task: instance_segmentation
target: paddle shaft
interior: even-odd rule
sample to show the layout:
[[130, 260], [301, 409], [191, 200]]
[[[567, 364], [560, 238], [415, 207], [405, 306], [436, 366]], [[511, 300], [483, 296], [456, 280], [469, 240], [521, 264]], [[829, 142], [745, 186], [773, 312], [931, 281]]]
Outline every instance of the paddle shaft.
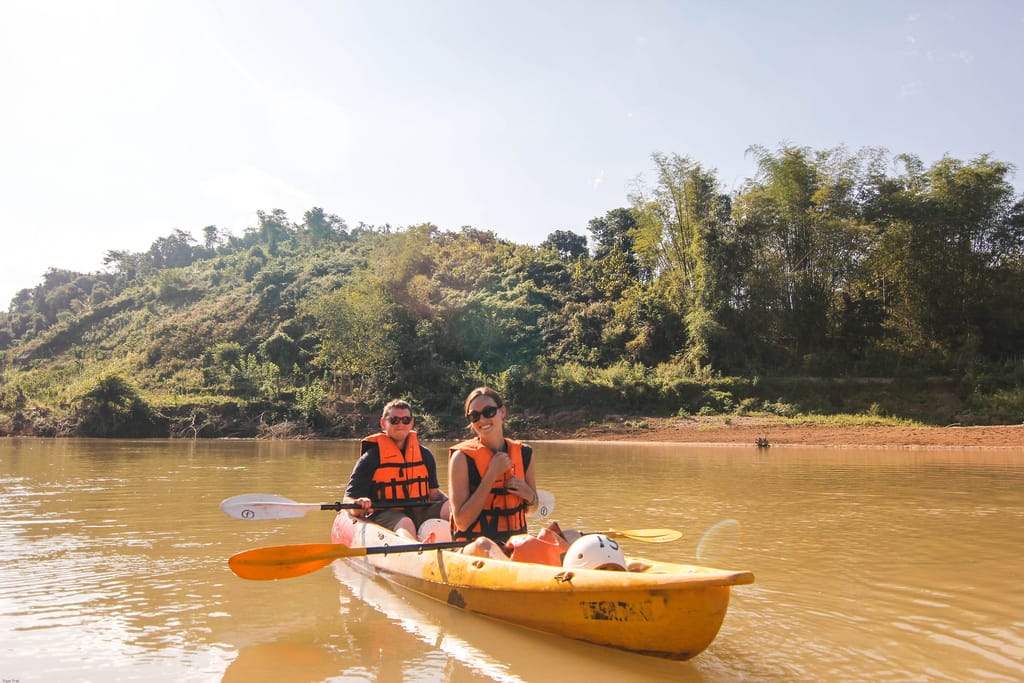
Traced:
[[[372, 509], [404, 508], [413, 507], [426, 507], [434, 504], [435, 501], [422, 501], [420, 502], [376, 502], [372, 504]], [[331, 510], [338, 511], [344, 509], [360, 509], [362, 506], [357, 503], [347, 503], [336, 502], [320, 504], [320, 510]]]
[[420, 552], [434, 550], [439, 550], [460, 548], [467, 545], [468, 541], [451, 541], [445, 542], [415, 544], [392, 546], [387, 545], [358, 548], [350, 548], [350, 550], [357, 551], [357, 555], [372, 555], [377, 554], [386, 555], [399, 552]]

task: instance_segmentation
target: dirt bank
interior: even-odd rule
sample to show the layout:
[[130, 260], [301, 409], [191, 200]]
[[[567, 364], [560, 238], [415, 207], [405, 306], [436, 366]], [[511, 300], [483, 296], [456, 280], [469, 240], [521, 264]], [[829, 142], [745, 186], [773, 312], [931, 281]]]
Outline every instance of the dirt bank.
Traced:
[[707, 417], [703, 418], [638, 418], [581, 427], [570, 435], [536, 435], [532, 438], [553, 438], [661, 442], [755, 445], [763, 438], [770, 446], [796, 447], [807, 446], [850, 447], [944, 448], [1011, 448], [1024, 449], [1024, 425], [1008, 426], [958, 426], [907, 428], [882, 426], [832, 427], [779, 424], [768, 418]]

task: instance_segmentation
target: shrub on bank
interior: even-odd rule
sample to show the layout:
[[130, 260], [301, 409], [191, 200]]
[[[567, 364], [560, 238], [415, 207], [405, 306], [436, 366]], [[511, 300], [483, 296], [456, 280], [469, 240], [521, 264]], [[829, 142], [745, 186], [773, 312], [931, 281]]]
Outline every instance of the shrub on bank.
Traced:
[[167, 434], [167, 420], [153, 410], [141, 396], [133, 385], [119, 375], [107, 375], [96, 382], [79, 397], [74, 412], [77, 421], [76, 430], [79, 435], [94, 437], [141, 437], [162, 436]]

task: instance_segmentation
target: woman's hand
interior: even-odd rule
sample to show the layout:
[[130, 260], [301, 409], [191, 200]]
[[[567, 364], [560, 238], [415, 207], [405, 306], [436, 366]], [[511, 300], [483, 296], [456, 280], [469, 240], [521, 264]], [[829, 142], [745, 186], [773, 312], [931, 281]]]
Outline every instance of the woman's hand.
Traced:
[[524, 499], [528, 504], [533, 502], [536, 498], [536, 491], [528, 485], [525, 479], [514, 476], [509, 478], [506, 487], [508, 491]]
[[493, 454], [488, 465], [487, 471], [487, 475], [491, 480], [492, 483], [502, 478], [506, 472], [508, 472], [512, 466], [511, 458], [507, 452], [500, 451]]

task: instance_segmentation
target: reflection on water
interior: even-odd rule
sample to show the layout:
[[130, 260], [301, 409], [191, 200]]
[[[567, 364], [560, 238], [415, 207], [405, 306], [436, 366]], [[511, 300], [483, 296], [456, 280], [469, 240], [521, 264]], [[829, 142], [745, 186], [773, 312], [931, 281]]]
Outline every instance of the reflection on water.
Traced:
[[[690, 662], [664, 662], [513, 628], [401, 593], [342, 566], [282, 582], [246, 582], [229, 573], [225, 558], [247, 547], [324, 541], [333, 513], [315, 513], [299, 519], [246, 523], [225, 517], [217, 507], [222, 499], [245, 493], [275, 493], [303, 502], [339, 500], [359, 447], [355, 442], [200, 442], [1, 439], [0, 452], [0, 632], [4, 633], [0, 677], [25, 681], [91, 680], [310, 681], [328, 680], [489, 681], [581, 680], [768, 681], [869, 680], [1021, 680], [1024, 676], [1024, 571], [1024, 451], [918, 451], [702, 448], [660, 444], [536, 443], [539, 484], [556, 495], [559, 523], [588, 530], [664, 527], [682, 530], [682, 540], [667, 544], [626, 543], [628, 553], [754, 571], [758, 583], [736, 588], [720, 636], [706, 652]], [[448, 444], [430, 444], [443, 454]]]
[[[331, 679], [345, 672], [346, 659], [326, 647], [287, 642], [271, 642], [256, 645], [243, 649], [227, 668], [222, 678], [225, 683], [247, 683], [271, 679], [280, 683], [314, 683]], [[359, 680], [359, 677], [350, 676], [347, 680]]]
[[[394, 624], [448, 662], [446, 681], [482, 679], [504, 683], [522, 683], [526, 681], [575, 680], [599, 683], [629, 680], [642, 674], [644, 680], [669, 680], [696, 681], [705, 680], [684, 663], [663, 661], [615, 651], [567, 639], [508, 626], [492, 620], [446, 607], [428, 598], [405, 591], [399, 591], [379, 579], [371, 578], [347, 563], [339, 562], [333, 566], [334, 574], [343, 586], [342, 602], [352, 597], [376, 610], [380, 618]], [[422, 661], [409, 661], [402, 668], [407, 676], [414, 670], [421, 681], [439, 680]]]
[[[430, 600], [413, 595], [398, 595], [392, 588], [357, 571], [348, 563], [338, 562], [333, 565], [334, 574], [347, 591], [342, 592], [341, 599], [343, 604], [351, 597], [361, 601], [377, 610], [384, 619], [396, 625], [437, 652], [443, 654], [442, 661], [448, 669], [445, 659], [450, 658], [489, 680], [505, 683], [519, 683], [524, 680], [483, 649], [478, 649], [450, 629], [446, 629], [435, 603], [422, 605]], [[430, 671], [421, 670], [425, 664], [417, 661], [408, 663], [403, 669], [416, 668], [419, 676], [425, 680], [444, 680], [448, 678], [436, 671], [433, 678], [429, 677]], [[503, 642], [499, 652], [508, 650], [508, 642]], [[418, 600], [422, 602], [418, 608], [414, 603]], [[476, 626], [488, 626], [484, 623]]]

